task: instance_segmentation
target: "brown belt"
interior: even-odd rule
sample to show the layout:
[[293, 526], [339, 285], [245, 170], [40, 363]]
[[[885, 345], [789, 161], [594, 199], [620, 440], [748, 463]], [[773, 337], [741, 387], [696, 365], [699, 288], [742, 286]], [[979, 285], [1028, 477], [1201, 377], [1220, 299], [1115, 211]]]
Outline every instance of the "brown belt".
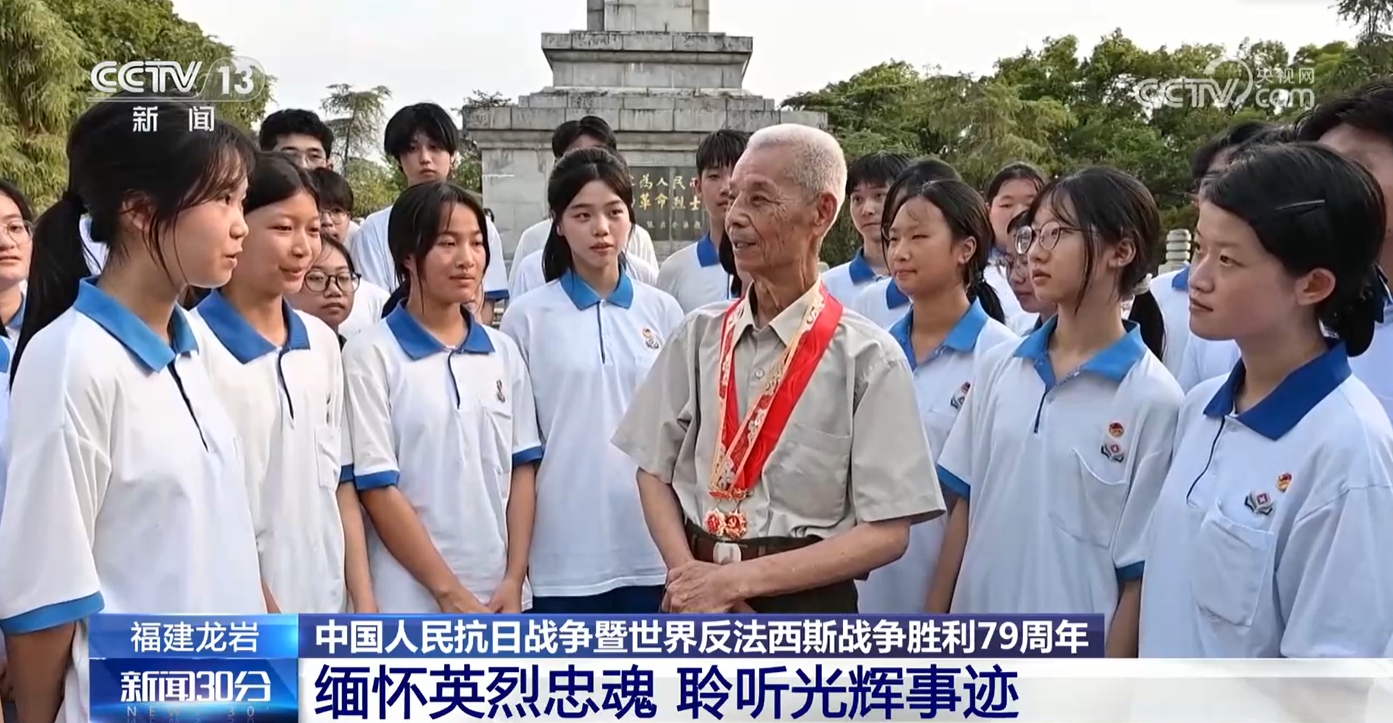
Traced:
[[770, 537], [736, 541], [719, 539], [688, 520], [685, 525], [689, 546], [694, 556], [699, 562], [714, 562], [715, 545], [719, 543], [736, 545], [740, 551], [740, 560], [747, 561], [812, 545], [822, 539], [817, 537], [792, 538], [788, 537]]
[[[821, 613], [826, 614], [854, 614], [858, 612], [858, 592], [854, 581], [847, 580], [818, 588], [779, 596], [751, 599], [745, 602], [757, 613], [767, 614]], [[685, 525], [690, 548], [698, 561], [714, 563], [714, 545], [719, 542], [736, 545], [740, 551], [740, 560], [745, 561], [809, 546], [821, 540], [817, 537], [795, 538], [760, 538], [738, 541], [720, 540], [688, 520]]]

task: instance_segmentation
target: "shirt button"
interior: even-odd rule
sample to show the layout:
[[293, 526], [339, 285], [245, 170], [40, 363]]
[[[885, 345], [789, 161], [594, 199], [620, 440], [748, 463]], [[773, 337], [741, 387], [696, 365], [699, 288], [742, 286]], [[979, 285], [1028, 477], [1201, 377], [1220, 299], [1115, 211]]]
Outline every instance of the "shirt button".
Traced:
[[754, 373], [755, 379], [761, 379], [764, 377], [765, 373], [763, 369], [757, 369]]

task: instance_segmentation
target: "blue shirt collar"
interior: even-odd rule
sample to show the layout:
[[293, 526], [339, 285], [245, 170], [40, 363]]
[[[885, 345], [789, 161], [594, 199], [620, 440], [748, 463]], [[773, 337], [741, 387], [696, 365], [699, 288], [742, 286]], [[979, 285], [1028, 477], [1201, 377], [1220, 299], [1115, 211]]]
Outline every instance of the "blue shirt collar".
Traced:
[[[1136, 322], [1122, 321], [1126, 332], [1122, 338], [1100, 351], [1078, 368], [1074, 374], [1092, 373], [1120, 383], [1137, 362], [1143, 358], [1147, 349], [1141, 338], [1139, 326]], [[1025, 337], [1015, 350], [1014, 356], [1031, 360], [1035, 369], [1048, 388], [1057, 384], [1047, 353], [1048, 343], [1057, 326], [1057, 317], [1052, 317], [1037, 330]]]
[[[958, 352], [971, 352], [975, 347], [978, 339], [989, 318], [979, 302], [974, 301], [946, 336], [940, 347], [929, 356], [926, 361], [934, 359], [946, 348]], [[913, 308], [890, 328], [890, 333], [899, 343], [909, 360], [911, 369], [918, 368], [920, 360], [915, 358], [911, 338]]]
[[[220, 292], [215, 290], [196, 306], [201, 317], [215, 336], [240, 364], [246, 364], [268, 354], [278, 351], [278, 347], [260, 334], [235, 310]], [[287, 337], [284, 350], [310, 350], [310, 341], [307, 329], [302, 319], [295, 313], [287, 302], [282, 301], [282, 311], [287, 330]]]
[[892, 310], [902, 308], [910, 303], [910, 298], [899, 289], [892, 279], [887, 284], [885, 295], [885, 299], [887, 307]]
[[859, 250], [848, 264], [848, 271], [850, 280], [857, 286], [876, 279], [877, 275], [866, 259], [863, 250]]
[[20, 304], [10, 319], [5, 321], [0, 327], [0, 336], [9, 337], [8, 329], [13, 328], [18, 329], [22, 327], [27, 305], [27, 294], [22, 294]]
[[1186, 264], [1179, 272], [1172, 277], [1171, 285], [1174, 290], [1179, 291], [1188, 291], [1188, 284], [1191, 268], [1190, 264]]
[[[1331, 340], [1327, 351], [1289, 374], [1266, 398], [1236, 417], [1238, 422], [1273, 442], [1283, 437], [1321, 401], [1344, 382], [1352, 374], [1344, 344]], [[1213, 418], [1222, 418], [1234, 411], [1236, 396], [1245, 378], [1245, 369], [1241, 359], [1204, 409], [1204, 415]]]
[[141, 320], [94, 284], [91, 277], [81, 281], [73, 309], [86, 316], [114, 337], [150, 372], [156, 372], [165, 368], [179, 356], [197, 351], [198, 347], [196, 339], [183, 310], [176, 306], [173, 310], [168, 327], [170, 342], [166, 343]]
[[696, 251], [698, 260], [701, 267], [708, 267], [720, 264], [719, 251], [716, 245], [711, 238], [709, 232], [700, 238], [696, 244]]
[[461, 307], [461, 313], [465, 319], [468, 329], [465, 339], [458, 347], [453, 349], [446, 347], [421, 326], [406, 310], [404, 305], [399, 305], [385, 317], [386, 324], [405, 353], [414, 361], [442, 352], [456, 353], [489, 354], [494, 353], [494, 347], [487, 333], [481, 324], [475, 322], [467, 310]]
[[564, 272], [560, 279], [560, 285], [567, 295], [578, 309], [584, 310], [605, 301], [623, 308], [629, 308], [633, 301], [633, 286], [626, 272], [621, 268], [619, 280], [617, 285], [607, 299], [602, 299], [587, 283], [571, 270]]

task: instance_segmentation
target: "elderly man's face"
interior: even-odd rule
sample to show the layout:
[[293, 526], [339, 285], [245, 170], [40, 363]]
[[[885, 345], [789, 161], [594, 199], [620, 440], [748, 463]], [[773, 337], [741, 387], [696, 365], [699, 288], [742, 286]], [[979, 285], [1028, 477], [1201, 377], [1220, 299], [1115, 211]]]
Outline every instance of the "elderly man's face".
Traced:
[[726, 218], [727, 234], [732, 243], [736, 265], [742, 276], [749, 275], [758, 276], [769, 270], [798, 262], [816, 249], [816, 205], [793, 179], [789, 156], [777, 148], [749, 149], [738, 161], [730, 180], [731, 201]]

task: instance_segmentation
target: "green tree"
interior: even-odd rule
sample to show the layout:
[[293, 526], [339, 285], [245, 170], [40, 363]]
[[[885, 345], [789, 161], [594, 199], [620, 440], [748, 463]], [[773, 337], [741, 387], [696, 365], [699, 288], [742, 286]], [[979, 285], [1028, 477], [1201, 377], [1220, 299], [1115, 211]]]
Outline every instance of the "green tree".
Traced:
[[329, 95], [321, 101], [321, 108], [327, 115], [326, 122], [334, 133], [335, 141], [335, 154], [338, 167], [346, 169], [351, 158], [365, 159], [378, 157], [385, 114], [385, 105], [391, 94], [387, 87], [379, 86], [357, 91], [347, 84], [336, 84], [328, 87]]
[[68, 124], [84, 103], [78, 89], [86, 77], [79, 66], [83, 51], [81, 42], [71, 28], [41, 0], [0, 0], [0, 77], [0, 177], [10, 178], [26, 190], [41, 207], [56, 199], [66, 182], [65, 138]]

